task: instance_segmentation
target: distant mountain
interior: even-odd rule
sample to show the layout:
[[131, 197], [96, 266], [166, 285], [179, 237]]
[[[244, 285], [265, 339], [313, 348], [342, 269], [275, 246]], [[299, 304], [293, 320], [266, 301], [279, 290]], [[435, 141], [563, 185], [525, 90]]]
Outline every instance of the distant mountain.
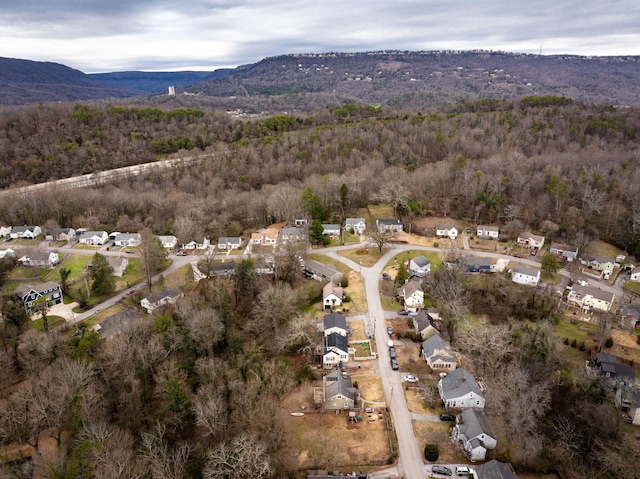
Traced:
[[119, 88], [103, 84], [93, 79], [81, 72], [58, 63], [44, 62], [7, 58], [0, 58], [0, 105], [18, 105], [37, 102], [58, 101], [70, 101], [109, 98], [119, 98], [140, 95], [145, 93], [137, 90]]
[[497, 98], [508, 98], [532, 95], [551, 95], [564, 96], [586, 102], [611, 104], [640, 105], [640, 57], [587, 57], [570, 55], [548, 56], [482, 51], [455, 51], [433, 52], [383, 51], [360, 53], [293, 54], [267, 58], [257, 63], [236, 68], [228, 75], [188, 86], [185, 91], [221, 97], [233, 97], [240, 98], [285, 96], [326, 98], [333, 97], [336, 103], [347, 101], [389, 104], [399, 106], [437, 106], [480, 97]]
[[221, 69], [213, 72], [193, 71], [169, 72], [146, 72], [136, 71], [89, 74], [89, 77], [107, 85], [124, 88], [133, 89], [152, 94], [166, 93], [169, 86], [182, 87], [205, 80], [212, 79], [225, 75], [232, 71], [231, 69]]

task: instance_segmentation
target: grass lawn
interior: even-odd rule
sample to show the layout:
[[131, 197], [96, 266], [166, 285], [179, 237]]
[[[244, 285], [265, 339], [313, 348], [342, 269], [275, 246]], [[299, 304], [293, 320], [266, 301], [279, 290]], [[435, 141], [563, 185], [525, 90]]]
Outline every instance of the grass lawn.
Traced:
[[366, 299], [361, 276], [358, 273], [342, 263], [338, 261], [321, 254], [313, 253], [306, 256], [309, 258], [324, 264], [332, 265], [339, 271], [343, 273], [344, 277], [348, 280], [349, 285], [345, 288], [345, 292], [351, 297], [351, 302], [343, 303], [342, 308], [351, 311], [360, 313], [367, 310]]
[[368, 219], [368, 224], [375, 225], [375, 221], [378, 219], [383, 219], [394, 218], [393, 209], [390, 205], [386, 204], [370, 204], [367, 209], [368, 209], [369, 218]]
[[397, 312], [403, 309], [403, 305], [394, 300], [396, 299], [386, 296], [382, 296], [381, 298], [381, 302], [384, 310]]
[[36, 267], [27, 267], [17, 266], [9, 273], [8, 281], [14, 280], [27, 279], [35, 279], [35, 280], [44, 278], [50, 270]]
[[606, 257], [615, 259], [616, 256], [621, 254], [626, 255], [624, 251], [612, 245], [600, 240], [594, 240], [587, 246], [586, 251], [593, 255]]
[[509, 246], [510, 242], [502, 242], [490, 239], [478, 238], [474, 236], [470, 238], [469, 245], [472, 250], [477, 250], [489, 252], [504, 252], [507, 247]]
[[125, 282], [129, 285], [133, 285], [141, 282], [146, 279], [146, 275], [143, 268], [142, 259], [138, 258], [128, 258], [129, 264], [121, 280]]
[[341, 251], [338, 254], [366, 267], [373, 266], [378, 260], [381, 256], [377, 247], [371, 248], [364, 248], [355, 250], [351, 250]]
[[632, 281], [626, 281], [624, 284], [624, 289], [628, 289], [632, 292], [640, 295], [640, 283], [639, 283]]
[[393, 273], [391, 277], [395, 276], [395, 271], [397, 271], [399, 263], [407, 263], [409, 259], [417, 257], [422, 255], [428, 259], [431, 263], [431, 269], [434, 270], [441, 268], [443, 263], [442, 256], [439, 252], [434, 252], [415, 250], [409, 250], [398, 254], [388, 262], [384, 269], [385, 272]]
[[545, 283], [556, 285], [560, 283], [562, 279], [561, 275], [557, 273], [552, 273], [551, 276], [548, 276], [543, 273], [541, 273], [541, 277], [542, 281], [547, 282]]
[[[47, 316], [49, 330], [51, 330], [65, 323], [66, 323], [65, 319], [59, 316]], [[30, 327], [39, 331], [44, 331], [43, 321], [41, 318], [36, 320], [31, 320]]]
[[[558, 347], [560, 353], [567, 361], [573, 369], [578, 369], [583, 367], [585, 362], [589, 358], [588, 349], [596, 344], [591, 340], [598, 329], [596, 325], [576, 320], [576, 324], [572, 324], [565, 320], [561, 320], [556, 327], [556, 332], [559, 338], [560, 343]], [[583, 341], [586, 348], [583, 352], [577, 347], [572, 347], [571, 344], [575, 338], [578, 347]], [[563, 341], [565, 338], [569, 340], [569, 345], [565, 345]]]
[[[356, 244], [360, 243], [360, 237], [350, 232], [345, 230], [344, 233], [344, 245], [351, 244]], [[341, 246], [339, 238], [335, 237], [331, 237], [328, 247]]]
[[72, 284], [78, 281], [82, 280], [82, 275], [87, 269], [87, 264], [91, 261], [93, 257], [89, 255], [79, 254], [72, 254], [66, 256], [54, 269], [48, 277], [53, 281], [60, 281], [60, 270], [63, 268], [67, 268], [70, 270], [70, 274], [68, 278], [68, 283]]

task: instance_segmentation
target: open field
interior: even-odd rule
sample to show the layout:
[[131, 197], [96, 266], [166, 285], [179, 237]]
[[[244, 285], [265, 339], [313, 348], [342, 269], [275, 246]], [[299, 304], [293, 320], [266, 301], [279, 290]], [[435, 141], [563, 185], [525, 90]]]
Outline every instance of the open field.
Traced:
[[[617, 255], [627, 255], [624, 251], [610, 244], [600, 240], [593, 240], [585, 249], [587, 253], [597, 256], [600, 256], [615, 259]], [[635, 259], [631, 257], [627, 257], [625, 261], [632, 261]]]
[[360, 249], [340, 251], [338, 254], [347, 258], [351, 260], [360, 265], [367, 267], [373, 266], [378, 260], [380, 258], [380, 254], [378, 248], [374, 246], [368, 248], [364, 247]]
[[398, 268], [401, 263], [407, 263], [409, 259], [424, 255], [431, 263], [431, 269], [435, 270], [441, 267], [443, 263], [442, 255], [440, 253], [434, 252], [415, 250], [409, 250], [398, 254], [385, 265], [383, 272], [389, 273], [394, 278], [398, 269]]

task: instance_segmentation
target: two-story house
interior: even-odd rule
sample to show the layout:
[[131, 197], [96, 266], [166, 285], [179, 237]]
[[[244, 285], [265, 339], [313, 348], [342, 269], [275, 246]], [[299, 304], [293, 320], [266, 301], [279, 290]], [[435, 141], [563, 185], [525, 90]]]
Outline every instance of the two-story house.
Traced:
[[421, 354], [431, 369], [436, 370], [453, 371], [457, 366], [457, 359], [451, 350], [449, 346], [438, 334], [434, 334], [423, 342], [421, 345]]
[[37, 312], [37, 306], [39, 301], [46, 301], [47, 308], [48, 307], [63, 303], [63, 295], [59, 283], [50, 281], [33, 286], [26, 284], [22, 284], [18, 286], [15, 291], [16, 296], [23, 302], [26, 311], [29, 316]]
[[357, 235], [363, 235], [366, 230], [366, 222], [364, 218], [347, 218], [345, 224], [345, 228], [353, 233]]
[[517, 245], [523, 247], [532, 249], [536, 249], [540, 250], [543, 246], [545, 241], [545, 237], [540, 235], [536, 235], [527, 231], [520, 234], [517, 239]]
[[401, 221], [397, 219], [377, 219], [376, 222], [376, 227], [378, 232], [390, 231], [393, 232], [399, 232], [403, 231], [403, 225]]

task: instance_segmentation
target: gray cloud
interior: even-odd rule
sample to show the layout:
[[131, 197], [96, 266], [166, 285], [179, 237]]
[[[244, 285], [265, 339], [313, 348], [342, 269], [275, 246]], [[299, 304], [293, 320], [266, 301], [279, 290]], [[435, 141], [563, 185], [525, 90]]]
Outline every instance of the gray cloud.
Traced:
[[566, 53], [590, 55], [640, 54], [640, 3], [635, 0], [533, 0], [526, 2], [495, 0], [472, 1], [468, 0], [354, 0], [347, 2], [335, 0], [185, 0], [181, 2], [164, 0], [0, 0], [3, 4], [0, 19], [0, 56], [60, 62], [85, 71], [206, 69], [250, 63], [265, 57], [284, 53], [394, 49], [486, 49], [537, 53], [541, 45], [546, 54]]

